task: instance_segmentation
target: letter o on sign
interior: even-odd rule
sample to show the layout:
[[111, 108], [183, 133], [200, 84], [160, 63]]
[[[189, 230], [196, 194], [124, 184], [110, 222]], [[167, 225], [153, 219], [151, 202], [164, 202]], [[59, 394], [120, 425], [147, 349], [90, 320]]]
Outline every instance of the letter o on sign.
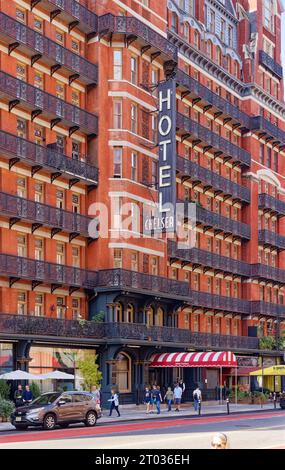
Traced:
[[[169, 116], [164, 116], [160, 119], [158, 127], [159, 133], [160, 135], [165, 136], [169, 134], [171, 130], [172, 126], [172, 122]], [[167, 129], [163, 130], [163, 123], [166, 122], [167, 124], [166, 128]]]

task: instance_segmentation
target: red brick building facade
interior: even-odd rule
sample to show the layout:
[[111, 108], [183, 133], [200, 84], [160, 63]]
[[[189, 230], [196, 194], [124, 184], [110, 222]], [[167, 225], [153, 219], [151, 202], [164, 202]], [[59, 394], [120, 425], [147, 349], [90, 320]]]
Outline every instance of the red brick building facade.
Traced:
[[[281, 48], [281, 2], [274, 0], [180, 0], [112, 0], [16, 0], [9, 2], [0, 0], [0, 25], [1, 70], [0, 75], [1, 128], [0, 133], [1, 202], [0, 307], [1, 368], [7, 370], [20, 365], [38, 371], [56, 368], [74, 370], [77, 358], [87, 351], [98, 352], [103, 375], [103, 392], [108, 392], [111, 384], [117, 384], [126, 401], [138, 400], [145, 383], [156, 381], [166, 385], [183, 372], [170, 369], [159, 371], [148, 366], [151, 355], [156, 352], [231, 350], [240, 356], [264, 359], [264, 363], [277, 363], [283, 358], [282, 332], [285, 328], [284, 298], [285, 268], [285, 185], [284, 181], [285, 113]], [[179, 249], [176, 238], [158, 237], [143, 233], [142, 207], [154, 208], [158, 201], [158, 86], [166, 80], [176, 86], [176, 159], [176, 199], [186, 205], [189, 201], [196, 206], [196, 242], [193, 248]], [[219, 379], [218, 373], [198, 369], [185, 372], [184, 377], [189, 391], [198, 380], [210, 396]], [[100, 237], [96, 237], [90, 229], [90, 221], [98, 216]]]

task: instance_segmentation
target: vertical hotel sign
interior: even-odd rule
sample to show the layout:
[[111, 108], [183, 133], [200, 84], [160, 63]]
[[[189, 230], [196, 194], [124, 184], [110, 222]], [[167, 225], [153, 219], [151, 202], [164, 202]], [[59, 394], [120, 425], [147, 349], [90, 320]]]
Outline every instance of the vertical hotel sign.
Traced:
[[145, 232], [164, 232], [174, 232], [176, 229], [176, 216], [175, 212], [176, 200], [176, 84], [175, 80], [171, 79], [161, 83], [158, 88], [159, 113], [158, 118], [158, 138], [159, 154], [158, 177], [158, 204], [154, 216], [145, 218], [144, 224]]

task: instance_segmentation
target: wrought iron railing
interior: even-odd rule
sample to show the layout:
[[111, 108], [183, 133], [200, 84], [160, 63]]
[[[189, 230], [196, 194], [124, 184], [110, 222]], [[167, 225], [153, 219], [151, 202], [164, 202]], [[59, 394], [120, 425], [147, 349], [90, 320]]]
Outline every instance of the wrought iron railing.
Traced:
[[234, 144], [210, 130], [189, 118], [180, 113], [177, 113], [176, 125], [178, 129], [182, 129], [191, 135], [194, 139], [209, 145], [217, 151], [215, 152], [220, 152], [230, 157], [234, 160], [246, 166], [250, 166], [250, 159], [251, 161], [250, 153]]
[[27, 51], [27, 47], [32, 50], [32, 54], [41, 56], [45, 60], [51, 60], [53, 65], [57, 65], [64, 67], [81, 76], [89, 83], [98, 83], [98, 66], [95, 64], [90, 62], [80, 55], [76, 54], [45, 36], [8, 16], [4, 13], [0, 13], [0, 34], [4, 35], [21, 44], [25, 46], [25, 52]]
[[268, 230], [259, 230], [258, 235], [258, 239], [260, 243], [265, 244], [266, 244], [277, 247], [282, 250], [285, 250], [285, 236], [280, 235], [275, 233]]
[[260, 50], [259, 53], [259, 63], [263, 65], [265, 68], [269, 70], [280, 79], [284, 78], [283, 77], [283, 70], [282, 65], [278, 63], [270, 56], [264, 51]]
[[268, 316], [280, 316], [285, 319], [285, 305], [272, 303], [263, 301], [252, 301], [251, 304], [251, 314], [256, 314]]
[[4, 72], [0, 71], [0, 92], [2, 96], [6, 96], [12, 100], [16, 104], [20, 103], [27, 106], [33, 111], [40, 112], [52, 119], [60, 120], [68, 126], [80, 128], [84, 132], [91, 135], [98, 135], [98, 117], [95, 115], [88, 112], [57, 97], [12, 76]]
[[215, 189], [223, 191], [224, 194], [230, 195], [234, 198], [237, 198], [245, 202], [250, 203], [250, 191], [249, 189], [234, 182], [208, 169], [203, 167], [192, 161], [180, 156], [177, 156], [176, 165], [179, 172], [185, 175], [190, 176], [192, 180], [196, 180], [200, 181], [206, 185], [209, 185]]
[[10, 156], [14, 159], [19, 159], [31, 164], [33, 166], [43, 167], [66, 175], [93, 184], [98, 184], [98, 168], [85, 162], [70, 158], [57, 150], [56, 146], [52, 147], [47, 147], [39, 145], [27, 140], [6, 132], [0, 130], [0, 151], [2, 155]]
[[270, 136], [277, 141], [283, 146], [284, 145], [285, 147], [285, 131], [281, 129], [276, 125], [272, 123], [268, 120], [266, 119], [262, 116], [256, 116], [251, 118], [250, 129], [253, 130], [264, 131]]
[[55, 228], [59, 228], [66, 232], [77, 233], [84, 236], [88, 236], [88, 226], [91, 220], [90, 218], [77, 213], [71, 212], [52, 206], [44, 204], [6, 193], [0, 191], [0, 212], [1, 214], [17, 220], [23, 220], [42, 225]]
[[285, 216], [285, 202], [277, 199], [274, 197], [264, 193], [260, 194], [259, 195], [259, 207], [262, 208], [266, 208], [270, 209], [275, 212], [276, 212], [280, 215]]

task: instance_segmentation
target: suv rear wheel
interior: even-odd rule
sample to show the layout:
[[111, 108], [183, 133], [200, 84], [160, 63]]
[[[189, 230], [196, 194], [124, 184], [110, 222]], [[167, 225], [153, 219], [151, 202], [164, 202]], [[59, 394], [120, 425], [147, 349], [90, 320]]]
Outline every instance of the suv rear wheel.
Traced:
[[56, 419], [54, 415], [52, 414], [48, 414], [44, 417], [43, 424], [43, 428], [46, 430], [51, 430], [55, 429], [56, 425]]
[[85, 425], [89, 427], [92, 427], [96, 425], [97, 420], [97, 416], [96, 412], [92, 411], [89, 411], [86, 416]]

